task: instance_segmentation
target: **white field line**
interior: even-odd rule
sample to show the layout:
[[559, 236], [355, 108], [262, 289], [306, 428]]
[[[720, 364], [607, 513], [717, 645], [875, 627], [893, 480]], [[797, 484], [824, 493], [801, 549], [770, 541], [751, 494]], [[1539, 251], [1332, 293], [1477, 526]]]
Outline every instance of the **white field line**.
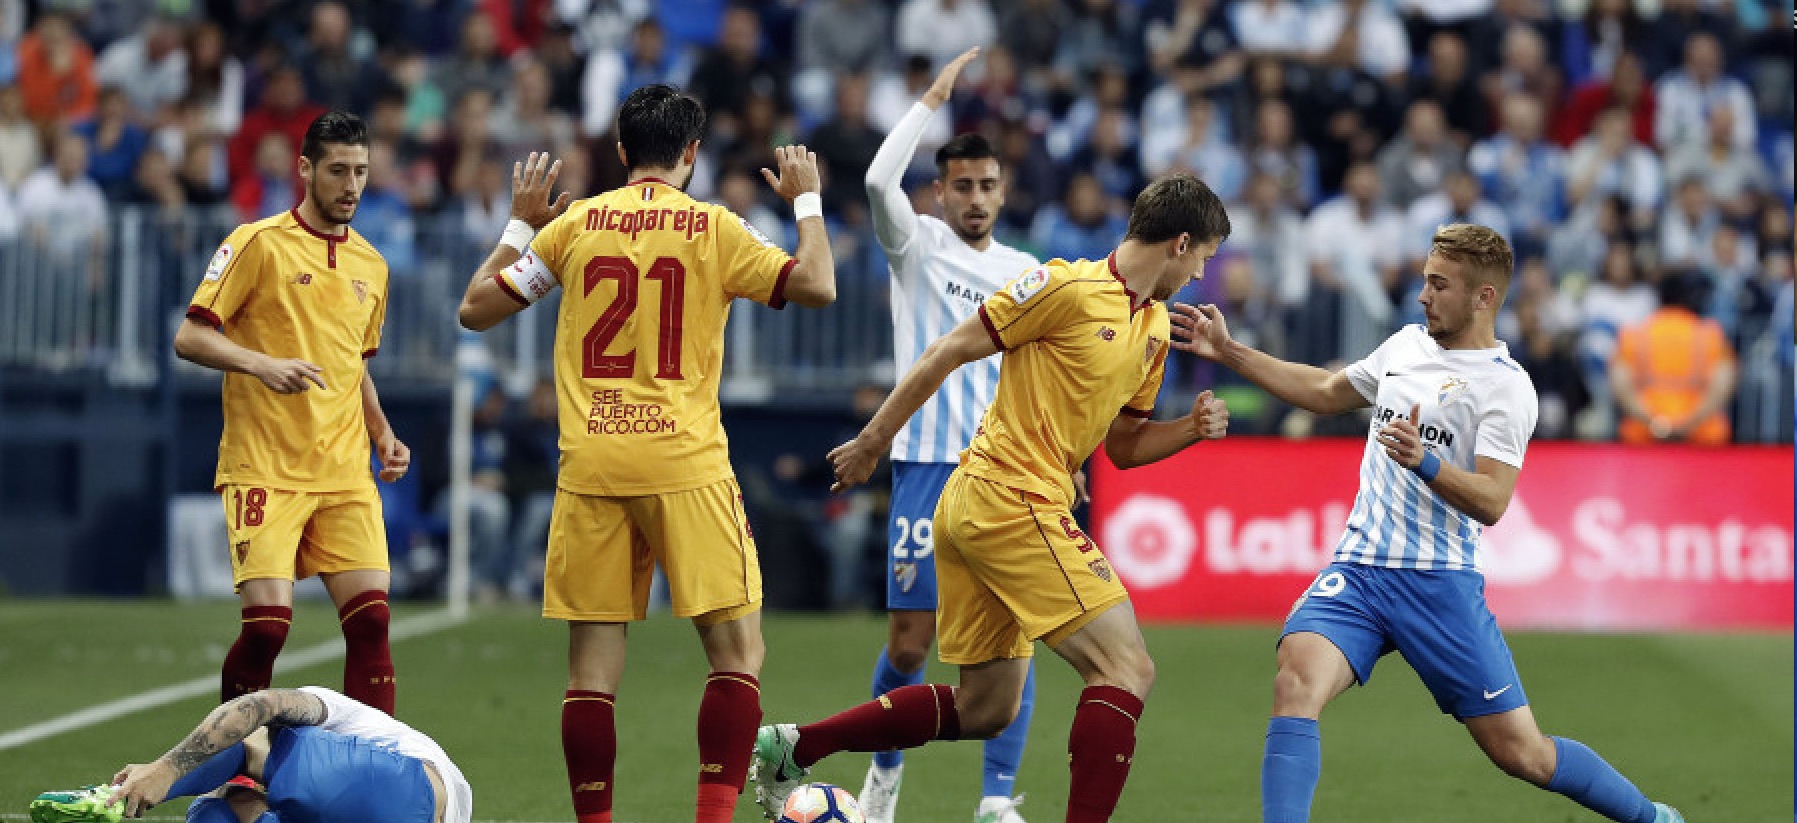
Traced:
[[[62, 734], [89, 727], [128, 715], [215, 692], [218, 688], [218, 674], [214, 674], [152, 690], [90, 707], [21, 728], [0, 734], [0, 751], [16, 748]], [[390, 627], [390, 640], [395, 641], [432, 634], [463, 622], [464, 618], [454, 617], [446, 610], [438, 610], [396, 621]], [[344, 652], [341, 640], [337, 639], [306, 648], [284, 653], [277, 660], [276, 672], [283, 672], [315, 665], [341, 658]], [[29, 819], [25, 816], [0, 814], [0, 820]]]

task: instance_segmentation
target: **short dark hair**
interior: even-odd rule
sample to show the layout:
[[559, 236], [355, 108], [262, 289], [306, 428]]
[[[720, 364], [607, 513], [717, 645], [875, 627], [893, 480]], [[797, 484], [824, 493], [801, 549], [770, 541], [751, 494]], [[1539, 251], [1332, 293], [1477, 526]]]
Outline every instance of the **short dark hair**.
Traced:
[[961, 159], [997, 159], [998, 155], [989, 141], [984, 135], [977, 133], [964, 133], [955, 136], [945, 143], [936, 151], [935, 160], [939, 175], [946, 176], [949, 161]]
[[1231, 232], [1230, 220], [1221, 199], [1202, 181], [1192, 174], [1176, 174], [1157, 180], [1146, 188], [1136, 197], [1130, 216], [1126, 238], [1152, 244], [1170, 240], [1183, 233], [1189, 234], [1195, 244], [1226, 239]]
[[368, 130], [363, 120], [355, 114], [339, 110], [333, 110], [317, 117], [309, 126], [303, 138], [301, 154], [314, 164], [319, 163], [326, 153], [325, 144], [369, 146]]
[[652, 84], [637, 89], [628, 96], [619, 110], [617, 125], [620, 142], [630, 168], [671, 168], [677, 165], [684, 149], [702, 136], [706, 117], [703, 104], [695, 98], [665, 84]]

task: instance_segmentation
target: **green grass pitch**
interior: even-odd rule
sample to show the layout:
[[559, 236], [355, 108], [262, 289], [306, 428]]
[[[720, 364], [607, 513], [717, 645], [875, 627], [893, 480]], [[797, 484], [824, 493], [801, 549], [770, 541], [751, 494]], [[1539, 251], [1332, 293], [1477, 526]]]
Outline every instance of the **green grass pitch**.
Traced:
[[[1673, 636], [1516, 634], [1510, 638], [1532, 702], [1545, 730], [1588, 742], [1653, 796], [1679, 805], [1692, 823], [1751, 823], [1789, 819], [1792, 812], [1793, 648], [1790, 634]], [[526, 610], [483, 612], [467, 623], [396, 644], [400, 716], [442, 742], [475, 785], [477, 822], [571, 820], [559, 747], [559, 702], [564, 683], [565, 629]], [[1272, 675], [1273, 626], [1155, 626], [1146, 632], [1160, 672], [1142, 724], [1134, 768], [1116, 822], [1257, 823], [1260, 749]], [[1602, 819], [1559, 797], [1506, 778], [1487, 763], [1457, 724], [1439, 714], [1412, 672], [1395, 656], [1384, 661], [1370, 687], [1349, 692], [1324, 715], [1324, 770], [1315, 808], [1318, 823], [1583, 823]], [[235, 630], [236, 604], [11, 602], [0, 604], [0, 733], [104, 702], [215, 672]], [[632, 628], [630, 665], [619, 698], [617, 819], [631, 823], [690, 821], [696, 754], [692, 725], [705, 668], [693, 630], [664, 615]], [[885, 631], [880, 616], [770, 616], [763, 697], [767, 721], [808, 721], [866, 698], [871, 664]], [[196, 723], [213, 701], [206, 696], [0, 752], [0, 820], [17, 820], [36, 792], [102, 780], [125, 762], [152, 759]], [[1018, 786], [1029, 795], [1022, 811], [1035, 823], [1060, 821], [1067, 791], [1065, 740], [1078, 683], [1066, 665], [1042, 649], [1036, 720]], [[979, 744], [935, 744], [910, 756], [899, 819], [910, 823], [970, 822], [979, 786]], [[301, 605], [288, 650], [332, 639], [337, 624], [328, 606]], [[822, 764], [814, 777], [859, 790], [867, 755], [841, 755]], [[277, 685], [339, 684], [335, 662], [284, 674]], [[745, 798], [736, 821], [760, 820]], [[176, 815], [184, 803], [158, 809], [155, 815]], [[935, 680], [952, 673], [933, 666]]]

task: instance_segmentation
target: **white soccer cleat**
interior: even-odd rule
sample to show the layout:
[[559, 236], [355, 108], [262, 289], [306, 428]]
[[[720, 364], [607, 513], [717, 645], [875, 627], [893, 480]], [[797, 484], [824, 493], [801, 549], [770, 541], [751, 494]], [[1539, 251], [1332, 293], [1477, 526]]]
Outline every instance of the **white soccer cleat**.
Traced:
[[902, 779], [903, 763], [888, 770], [875, 765], [870, 766], [864, 785], [858, 798], [858, 803], [868, 823], [893, 823]]
[[795, 723], [761, 726], [757, 734], [748, 776], [756, 783], [755, 798], [767, 820], [773, 821], [781, 816], [785, 802], [794, 790], [802, 784], [808, 772], [793, 761], [792, 754], [799, 736]]
[[1016, 810], [1023, 804], [1024, 796], [1020, 794], [1016, 798], [1004, 797], [986, 797], [982, 799], [977, 813], [975, 823], [1027, 823]]

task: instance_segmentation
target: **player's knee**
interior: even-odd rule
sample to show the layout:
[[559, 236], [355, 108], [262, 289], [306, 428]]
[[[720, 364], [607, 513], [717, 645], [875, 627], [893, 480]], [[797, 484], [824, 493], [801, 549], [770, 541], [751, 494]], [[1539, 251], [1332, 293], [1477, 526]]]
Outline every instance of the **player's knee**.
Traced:
[[926, 665], [928, 650], [927, 645], [923, 647], [901, 647], [895, 646], [889, 647], [887, 653], [888, 661], [893, 668], [900, 672], [908, 675], [919, 671]]
[[957, 706], [961, 728], [961, 738], [983, 740], [995, 737], [1008, 728], [1018, 715], [1020, 708], [1020, 694], [1006, 698], [989, 696], [971, 701], [964, 708]]
[[1313, 716], [1320, 711], [1327, 698], [1326, 686], [1316, 678], [1307, 676], [1298, 669], [1291, 667], [1281, 667], [1274, 677], [1274, 713], [1283, 716]]
[[288, 635], [290, 626], [287, 622], [275, 620], [259, 620], [242, 623], [240, 630], [240, 639], [245, 648], [259, 655], [272, 657], [278, 654], [282, 648]]
[[1151, 691], [1156, 678], [1156, 664], [1143, 649], [1140, 653], [1131, 655], [1121, 665], [1119, 675], [1116, 679], [1122, 688], [1145, 700]]
[[1552, 780], [1555, 765], [1553, 745], [1544, 739], [1545, 747], [1525, 740], [1516, 739], [1501, 741], [1487, 748], [1487, 754], [1495, 765], [1507, 775], [1537, 785], [1546, 785]]

